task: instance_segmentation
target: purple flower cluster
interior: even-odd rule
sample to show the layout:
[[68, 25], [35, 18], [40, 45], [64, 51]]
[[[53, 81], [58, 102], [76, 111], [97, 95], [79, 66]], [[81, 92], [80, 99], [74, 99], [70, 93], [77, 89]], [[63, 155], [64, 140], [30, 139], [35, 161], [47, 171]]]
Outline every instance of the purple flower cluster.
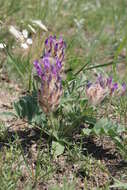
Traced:
[[65, 48], [66, 47], [65, 43], [62, 38], [56, 39], [56, 36], [49, 36], [45, 41], [45, 49], [43, 57], [38, 61], [39, 60], [35, 60], [34, 63], [34, 65], [36, 69], [38, 75], [41, 79], [43, 84], [43, 81], [47, 81], [48, 83], [55, 77], [57, 80], [57, 82], [60, 82], [61, 80], [60, 74], [62, 69], [62, 63], [64, 58], [64, 54]]
[[53, 57], [57, 60], [58, 64], [62, 65], [61, 64], [64, 58], [64, 53], [66, 46], [65, 42], [63, 40], [61, 36], [57, 41], [56, 36], [49, 36], [45, 41], [45, 49], [44, 56], [48, 56]]
[[116, 92], [118, 92], [122, 94], [124, 94], [126, 91], [126, 85], [124, 82], [121, 86], [119, 83], [113, 82], [113, 78], [111, 77], [106, 78], [101, 75], [97, 78], [96, 84], [97, 83], [99, 83], [102, 88], [107, 88], [109, 92], [110, 95], [112, 95]]
[[36, 69], [36, 71], [38, 75], [41, 79], [42, 85], [42, 87], [44, 82], [50, 83], [53, 78], [54, 80], [55, 78], [56, 82], [61, 82], [60, 71], [61, 73], [61, 68], [55, 59], [48, 57], [44, 56], [46, 57], [43, 57], [43, 58], [39, 60], [35, 60], [34, 63], [34, 65]]
[[101, 75], [99, 75], [95, 83], [89, 82], [87, 83], [86, 90], [86, 94], [90, 102], [95, 105], [102, 102], [106, 96], [120, 96], [125, 94], [126, 90], [126, 84], [124, 83], [121, 85], [115, 82], [114, 84], [112, 77], [107, 77], [109, 78], [104, 77]]
[[40, 101], [44, 111], [48, 113], [50, 108], [51, 112], [59, 103], [60, 96], [62, 95], [61, 72], [62, 74], [62, 64], [64, 57], [65, 43], [61, 37], [58, 41], [55, 37], [50, 36], [50, 37], [46, 39], [45, 44], [45, 51], [43, 57], [39, 60], [35, 60], [34, 62], [34, 66], [36, 70], [37, 74], [41, 80], [41, 88], [39, 92], [39, 101]]

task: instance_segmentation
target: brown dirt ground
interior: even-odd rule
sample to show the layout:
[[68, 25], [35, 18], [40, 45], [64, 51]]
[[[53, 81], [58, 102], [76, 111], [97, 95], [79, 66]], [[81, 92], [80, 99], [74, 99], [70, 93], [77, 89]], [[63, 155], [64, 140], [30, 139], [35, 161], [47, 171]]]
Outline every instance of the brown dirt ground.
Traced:
[[[55, 173], [54, 173], [52, 178], [46, 182], [37, 184], [37, 189], [40, 190], [47, 189], [55, 184], [59, 184], [59, 188], [62, 185], [64, 175], [70, 183], [71, 182], [76, 179], [76, 188], [77, 190], [81, 189], [85, 189], [84, 185], [86, 180], [87, 186], [90, 190], [96, 186], [103, 187], [108, 181], [112, 185], [112, 180], [111, 176], [115, 177], [115, 178], [119, 179], [121, 175], [125, 172], [127, 165], [122, 159], [116, 150], [115, 147], [110, 138], [106, 137], [102, 137], [101, 139], [93, 137], [84, 138], [83, 143], [83, 151], [85, 147], [84, 155], [91, 154], [94, 161], [90, 164], [90, 169], [92, 172], [92, 174], [88, 175], [84, 173], [84, 172], [78, 163], [74, 163], [68, 160], [68, 156], [65, 154], [53, 160], [53, 163], [56, 169]], [[0, 119], [1, 122], [5, 122], [9, 128], [8, 132], [8, 136], [12, 136], [16, 131], [19, 136], [21, 143], [24, 148], [24, 152], [28, 155], [29, 162], [34, 171], [34, 163], [36, 166], [37, 151], [38, 145], [38, 141], [40, 137], [39, 129], [34, 129], [29, 127], [25, 121], [19, 120], [14, 120], [13, 118], [2, 116]], [[0, 95], [0, 112], [9, 111], [13, 109], [12, 105], [13, 101], [17, 99], [19, 95], [21, 95], [22, 91], [20, 87], [12, 82], [6, 76], [0, 75], [0, 88], [1, 86]], [[25, 182], [28, 176], [28, 173], [25, 168], [22, 164], [22, 179], [20, 179], [18, 187], [19, 190], [23, 188]], [[46, 149], [47, 145], [47, 141], [44, 135], [42, 138], [43, 144], [42, 149]], [[5, 145], [3, 142], [0, 142], [0, 148]], [[101, 164], [95, 164], [96, 161]], [[103, 165], [104, 169], [101, 168], [101, 165]], [[77, 143], [80, 139], [76, 139]]]

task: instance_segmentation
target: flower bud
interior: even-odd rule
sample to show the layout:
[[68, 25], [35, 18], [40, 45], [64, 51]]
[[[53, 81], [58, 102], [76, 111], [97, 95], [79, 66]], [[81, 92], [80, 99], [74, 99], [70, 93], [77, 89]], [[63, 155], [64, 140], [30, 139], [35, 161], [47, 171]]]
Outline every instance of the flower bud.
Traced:
[[97, 79], [95, 83], [93, 84], [90, 82], [88, 82], [86, 90], [86, 94], [88, 98], [89, 101], [94, 105], [96, 105], [102, 102], [106, 96], [112, 97], [114, 96], [118, 97], [125, 94], [126, 92], [126, 84], [124, 83], [121, 85], [115, 82], [114, 84], [113, 81], [112, 77], [106, 78], [107, 77], [102, 77], [102, 75], [100, 75]]
[[107, 94], [107, 89], [105, 89], [102, 87], [101, 86], [99, 83], [95, 83], [97, 84], [92, 84], [86, 89], [86, 93], [87, 97], [91, 104], [96, 105], [102, 102], [106, 96]]

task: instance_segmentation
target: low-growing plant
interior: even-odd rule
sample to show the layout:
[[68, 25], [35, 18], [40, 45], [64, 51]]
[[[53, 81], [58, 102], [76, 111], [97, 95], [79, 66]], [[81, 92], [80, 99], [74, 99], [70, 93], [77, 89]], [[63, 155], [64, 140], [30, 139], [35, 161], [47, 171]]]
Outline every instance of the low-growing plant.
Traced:
[[[63, 81], [64, 56], [64, 52], [66, 47], [65, 43], [61, 37], [58, 41], [54, 35], [54, 37], [50, 36], [50, 37], [46, 39], [44, 53], [41, 59], [34, 62], [34, 66], [36, 70], [37, 74], [34, 78], [36, 79], [36, 83], [34, 85], [35, 92], [30, 95], [23, 97], [16, 103], [14, 103], [14, 107], [18, 116], [21, 118], [26, 119], [32, 124], [41, 128], [49, 137], [49, 141], [52, 145], [52, 150], [57, 156], [63, 153], [66, 146], [73, 144], [73, 138], [75, 134], [83, 132], [83, 135], [91, 135], [102, 136], [100, 135], [110, 136], [115, 143], [117, 147], [123, 155], [126, 155], [126, 149], [121, 138], [122, 134], [126, 131], [123, 125], [117, 124], [106, 118], [102, 118], [98, 121], [96, 121], [97, 116], [97, 112], [95, 108], [103, 101], [107, 98], [111, 101], [112, 97], [116, 97], [126, 94], [126, 86], [124, 83], [122, 86], [117, 83], [113, 83], [113, 79], [110, 77], [106, 78], [99, 74], [96, 83], [88, 82], [84, 72], [83, 74], [80, 70], [80, 75], [76, 75], [70, 80], [66, 79]], [[81, 127], [87, 124], [88, 128]]]

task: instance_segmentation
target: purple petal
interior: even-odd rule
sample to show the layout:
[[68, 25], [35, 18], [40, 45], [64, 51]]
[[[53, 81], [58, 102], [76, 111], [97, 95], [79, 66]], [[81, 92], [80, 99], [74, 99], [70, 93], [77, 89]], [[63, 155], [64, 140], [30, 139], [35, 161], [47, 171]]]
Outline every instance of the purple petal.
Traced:
[[58, 74], [57, 78], [57, 82], [61, 82], [62, 80], [60, 76]]
[[42, 68], [39, 62], [37, 61], [39, 60], [35, 60], [34, 63], [33, 63], [37, 72], [38, 76], [41, 76], [42, 74]]
[[114, 83], [113, 86], [115, 90], [118, 89], [118, 83]]
[[55, 40], [56, 40], [56, 36], [55, 34], [52, 38]]
[[104, 88], [104, 80], [101, 74], [98, 78], [98, 83], [99, 81], [100, 86]]
[[47, 47], [48, 43], [48, 37], [45, 41], [45, 44]]
[[87, 86], [86, 84], [87, 89], [91, 87], [90, 86], [92, 85], [92, 82], [88, 81]]
[[107, 80], [107, 85], [110, 86], [111, 86], [112, 82], [112, 77], [109, 77]]
[[126, 83], [122, 83], [123, 90], [124, 89], [126, 89]]
[[59, 59], [60, 59], [60, 62], [62, 62], [64, 58], [64, 51], [62, 49], [62, 52]]
[[66, 46], [65, 42], [64, 42], [62, 37], [60, 37], [57, 41], [56, 36], [48, 36], [50, 37], [46, 39], [45, 44], [45, 50], [44, 57], [45, 55], [48, 56], [52, 56], [59, 59], [60, 62], [62, 62], [64, 58], [64, 50]]
[[126, 85], [127, 84], [123, 83], [122, 86], [123, 91], [125, 92], [126, 90]]
[[39, 60], [35, 60], [33, 63], [35, 67], [37, 66], [39, 62], [37, 61]]
[[53, 73], [56, 77], [57, 74], [57, 70], [55, 66], [53, 65], [51, 65], [51, 69], [52, 75]]
[[58, 44], [56, 42], [55, 46], [54, 50], [55, 50], [56, 53], [58, 49]]
[[112, 88], [111, 89], [112, 94], [114, 91], [118, 89], [118, 83], [114, 83]]
[[46, 76], [45, 73], [42, 73], [41, 77], [42, 81], [45, 81], [46, 80]]
[[43, 60], [44, 67], [46, 70], [50, 68], [50, 64], [49, 59], [48, 57], [44, 57]]
[[52, 78], [51, 74], [50, 73], [48, 80], [48, 86], [50, 82], [51, 82]]
[[62, 65], [58, 58], [57, 57], [56, 65], [60, 71], [61, 67], [62, 69]]

